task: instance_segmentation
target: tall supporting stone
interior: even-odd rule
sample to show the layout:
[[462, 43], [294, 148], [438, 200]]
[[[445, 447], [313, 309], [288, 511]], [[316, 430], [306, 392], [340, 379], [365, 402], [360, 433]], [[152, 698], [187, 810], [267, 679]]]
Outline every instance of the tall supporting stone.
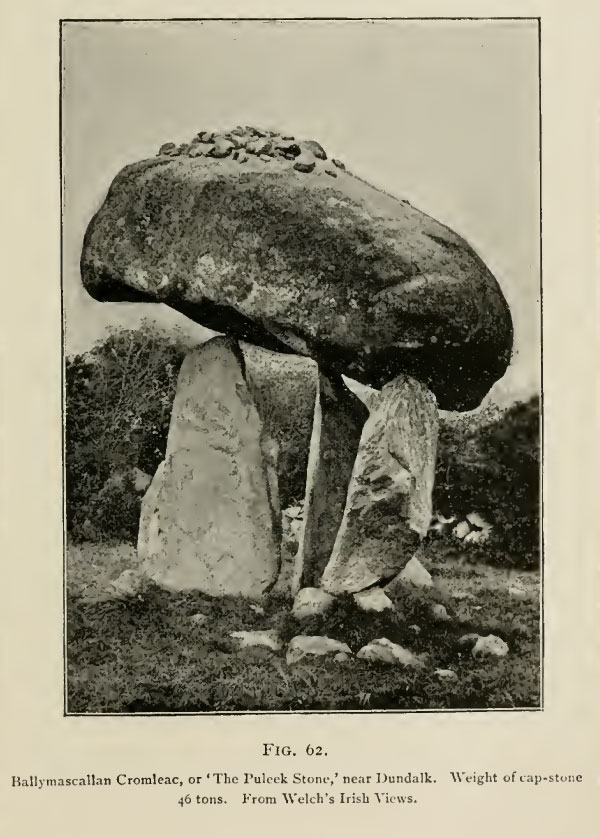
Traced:
[[186, 356], [179, 375], [164, 462], [159, 467], [143, 501], [138, 544], [138, 551], [145, 575], [163, 587], [175, 590], [198, 590], [211, 595], [239, 595], [257, 598], [274, 583], [279, 569], [279, 540], [275, 533], [278, 513], [277, 468], [277, 447], [270, 435], [266, 433], [246, 381], [242, 354], [235, 340], [219, 337], [204, 344]]
[[331, 555], [338, 530], [342, 520], [348, 487], [363, 427], [368, 415], [367, 407], [346, 387], [341, 377], [329, 376], [320, 368], [307, 473], [304, 525], [300, 534], [300, 541], [292, 586], [293, 593], [299, 588], [316, 586]]
[[434, 479], [438, 429], [437, 405], [434, 396], [424, 385], [407, 375], [401, 375], [385, 386], [372, 404], [370, 416], [364, 426], [353, 470], [342, 520], [331, 556], [321, 580], [322, 587], [330, 593], [357, 592], [375, 584], [389, 581], [402, 570], [414, 554], [421, 539], [426, 533], [431, 519], [431, 499]]

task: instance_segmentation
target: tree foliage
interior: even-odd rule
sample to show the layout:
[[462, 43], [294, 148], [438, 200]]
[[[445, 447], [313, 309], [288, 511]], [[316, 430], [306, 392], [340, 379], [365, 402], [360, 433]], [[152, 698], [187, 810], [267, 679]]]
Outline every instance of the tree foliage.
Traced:
[[115, 331], [89, 352], [66, 359], [66, 420], [65, 424], [67, 517], [70, 532], [78, 538], [111, 536], [115, 539], [135, 540], [139, 514], [140, 492], [135, 489], [136, 469], [151, 476], [164, 456], [177, 375], [186, 350], [181, 341], [162, 335], [147, 324], [140, 329]]

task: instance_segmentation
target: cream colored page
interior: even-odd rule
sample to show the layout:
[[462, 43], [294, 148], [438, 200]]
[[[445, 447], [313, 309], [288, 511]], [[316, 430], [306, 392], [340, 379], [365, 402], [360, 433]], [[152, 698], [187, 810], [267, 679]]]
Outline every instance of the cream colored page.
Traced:
[[[597, 10], [582, 0], [565, 10], [557, 3], [376, 4], [292, 4], [288, 7], [196, 4], [97, 5], [88, 9], [67, 2], [8, 7], [3, 14], [4, 172], [5, 304], [3, 308], [2, 521], [5, 592], [2, 608], [1, 815], [6, 835], [89, 834], [243, 829], [249, 835], [376, 829], [486, 831], [493, 835], [530, 833], [593, 835], [598, 818], [598, 587], [594, 545], [595, 376], [595, 237], [597, 230]], [[109, 682], [100, 700], [95, 686], [101, 660], [86, 659], [103, 639], [95, 622], [77, 636], [77, 652], [65, 677], [61, 379], [64, 347], [67, 359], [87, 352], [112, 329], [136, 330], [145, 316], [164, 332], [180, 327], [188, 348], [202, 346], [212, 333], [167, 307], [93, 302], [83, 289], [78, 268], [84, 232], [115, 174], [130, 162], [154, 156], [163, 142], [188, 142], [196, 131], [239, 124], [273, 126], [322, 143], [330, 159], [337, 156], [369, 183], [411, 203], [467, 238], [499, 281], [512, 315], [515, 337], [513, 360], [489, 396], [500, 411], [536, 396], [541, 388], [539, 270], [543, 268], [544, 570], [534, 580], [522, 570], [496, 576], [516, 621], [534, 620], [538, 596], [543, 596], [542, 628], [527, 639], [543, 651], [543, 669], [524, 669], [526, 684], [517, 697], [514, 663], [518, 653], [489, 592], [474, 600], [424, 598], [424, 607], [445, 602], [453, 621], [468, 617], [480, 633], [507, 636], [506, 677], [480, 706], [432, 672], [458, 667], [456, 656], [430, 666], [431, 688], [377, 700], [381, 684], [363, 688], [351, 662], [294, 670], [284, 649], [256, 655], [254, 674], [273, 653], [284, 694], [304, 671], [306, 710], [299, 703], [243, 708], [209, 684], [207, 704], [170, 705], [131, 684], [128, 705]], [[89, 584], [96, 592], [117, 579], [136, 547], [117, 554], [86, 547], [97, 535], [79, 541], [73, 585]], [[150, 17], [377, 17], [374, 21], [194, 21], [118, 24], [111, 19]], [[541, 17], [541, 159], [543, 247], [540, 255], [537, 15]], [[201, 695], [188, 660], [168, 664], [180, 679], [178, 695]], [[347, 704], [323, 707], [322, 671], [332, 674]], [[155, 613], [153, 648], [159, 668], [162, 642], [174, 642]], [[60, 20], [78, 19], [62, 26], [63, 79], [68, 79], [59, 126]], [[246, 653], [235, 651], [213, 675], [217, 682]], [[185, 631], [201, 639], [202, 626], [182, 622], [182, 648], [190, 650]], [[374, 663], [382, 681], [401, 677], [392, 664]], [[257, 611], [231, 628], [266, 627]], [[62, 135], [64, 212], [61, 232], [59, 147]], [[99, 607], [91, 601], [77, 612], [78, 628]], [[132, 664], [126, 641], [119, 648], [123, 667]], [[476, 608], [482, 603], [495, 617], [486, 623]], [[247, 368], [262, 369], [246, 347]], [[486, 532], [484, 525], [468, 523], [469, 533]], [[273, 473], [263, 490], [273, 500]], [[419, 629], [436, 622], [431, 609]], [[459, 640], [457, 621], [446, 630]], [[438, 581], [440, 562], [428, 565]]]

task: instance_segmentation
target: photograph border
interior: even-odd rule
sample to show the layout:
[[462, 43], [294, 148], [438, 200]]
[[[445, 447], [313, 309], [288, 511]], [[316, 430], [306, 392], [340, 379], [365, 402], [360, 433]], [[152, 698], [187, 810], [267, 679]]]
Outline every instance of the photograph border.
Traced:
[[[171, 717], [258, 716], [330, 716], [432, 713], [436, 714], [525, 713], [536, 713], [545, 711], [545, 579], [544, 498], [545, 492], [544, 371], [543, 258], [543, 175], [542, 152], [543, 145], [542, 126], [543, 121], [542, 94], [542, 16], [363, 16], [241, 17], [233, 15], [226, 17], [115, 18], [60, 18], [58, 22], [59, 74], [59, 178], [60, 245], [61, 357], [61, 422], [63, 562], [63, 712], [62, 717], [139, 718]], [[70, 23], [93, 24], [149, 23], [258, 22], [272, 23], [304, 22], [410, 21], [528, 21], [537, 23], [538, 109], [539, 240], [539, 299], [540, 405], [539, 409], [540, 429], [539, 433], [540, 447], [539, 504], [540, 522], [540, 590], [539, 594], [540, 690], [539, 706], [506, 708], [439, 708], [340, 710], [268, 710], [124, 712], [72, 712], [68, 709], [67, 643], [67, 527], [66, 504], [66, 421], [64, 269], [64, 209], [65, 189], [63, 163], [63, 26]]]

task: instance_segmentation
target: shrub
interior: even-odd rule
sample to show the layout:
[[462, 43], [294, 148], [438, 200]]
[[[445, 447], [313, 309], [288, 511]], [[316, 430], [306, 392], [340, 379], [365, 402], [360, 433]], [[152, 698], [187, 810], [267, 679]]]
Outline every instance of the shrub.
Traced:
[[67, 359], [65, 372], [66, 400], [65, 424], [67, 524], [71, 536], [76, 540], [109, 538], [135, 541], [139, 516], [140, 494], [135, 488], [134, 468], [151, 476], [164, 456], [177, 375], [186, 349], [180, 339], [162, 335], [148, 324], [139, 329], [113, 331], [104, 342], [87, 353]]

